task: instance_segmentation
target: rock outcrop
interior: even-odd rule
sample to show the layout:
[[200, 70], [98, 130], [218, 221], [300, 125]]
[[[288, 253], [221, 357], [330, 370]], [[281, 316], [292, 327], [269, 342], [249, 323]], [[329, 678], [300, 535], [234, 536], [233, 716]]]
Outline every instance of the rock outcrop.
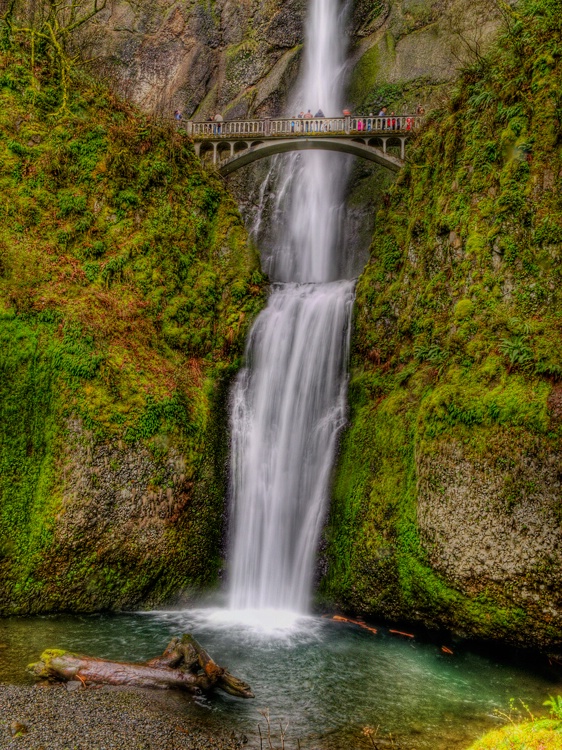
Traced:
[[249, 324], [262, 306], [263, 280], [235, 204], [218, 178], [204, 173], [188, 138], [143, 116], [92, 80], [70, 91], [68, 120], [53, 123], [49, 108], [57, 104], [58, 84], [38, 62], [34, 71], [42, 83], [38, 91], [23, 49], [0, 54], [0, 179], [3, 196], [0, 219], [0, 615], [52, 611], [87, 611], [154, 604], [215, 583], [220, 565], [226, 478], [228, 384], [238, 365]]
[[263, 3], [252, 0], [193, 0], [187, 3], [174, 0], [142, 0], [138, 3], [117, 0], [88, 31], [88, 37], [81, 41], [96, 58], [96, 69], [102, 68], [115, 81], [119, 92], [146, 110], [168, 115], [178, 108], [186, 115], [206, 119], [219, 110], [225, 117], [267, 116], [279, 111], [297, 71], [306, 5], [305, 0], [273, 0]]
[[499, 43], [465, 70], [448, 103], [430, 117], [379, 214], [369, 265], [359, 281], [350, 391], [350, 427], [343, 441], [328, 537], [329, 568], [324, 593], [352, 611], [440, 627], [475, 636], [559, 648], [562, 641], [561, 557], [561, 397], [560, 263], [562, 251], [562, 216], [556, 180], [562, 175], [559, 116], [562, 69], [557, 50], [562, 29], [559, 0], [542, 3], [524, 0], [513, 10]]
[[[179, 108], [186, 116], [204, 119], [219, 111], [227, 118], [280, 115], [298, 74], [307, 6], [306, 0], [271, 0], [265, 4], [254, 0], [192, 0], [186, 4], [173, 0], [139, 1], [115, 0], [109, 9], [99, 16], [80, 42], [95, 61], [95, 71], [113, 79], [119, 92], [146, 110], [168, 115]], [[434, 97], [444, 83], [450, 82], [472, 51], [482, 50], [498, 25], [493, 7], [481, 0], [378, 0], [374, 2], [356, 0], [348, 10], [347, 21], [350, 44], [350, 105], [369, 108], [383, 98], [401, 105]]]

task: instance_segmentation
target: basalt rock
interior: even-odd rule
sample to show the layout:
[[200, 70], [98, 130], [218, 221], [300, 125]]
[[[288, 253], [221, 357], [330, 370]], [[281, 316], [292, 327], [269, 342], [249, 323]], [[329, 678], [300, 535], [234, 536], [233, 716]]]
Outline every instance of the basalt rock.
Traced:
[[132, 4], [119, 0], [97, 22], [81, 41], [81, 46], [96, 55], [96, 69], [113, 79], [119, 91], [145, 109], [170, 115], [176, 108], [182, 110], [185, 116], [209, 117], [219, 110], [226, 116], [271, 115], [280, 109], [279, 92], [286, 91], [297, 71], [295, 64], [303, 38], [303, 23], [306, 6], [304, 0], [275, 1], [268, 3], [256, 3], [251, 0], [179, 3], [173, 0], [162, 0]]
[[[327, 540], [328, 569], [323, 593], [351, 611], [452, 630], [460, 634], [559, 651], [562, 643], [561, 418], [560, 397], [562, 214], [551, 174], [562, 174], [556, 104], [562, 76], [560, 61], [554, 54], [539, 75], [535, 68], [560, 37], [559, 2], [546, 3], [538, 16], [534, 2], [522, 0], [515, 11], [530, 55], [522, 52], [509, 24], [479, 65], [464, 72], [451, 100], [429, 118], [378, 215], [369, 264], [358, 283], [350, 390], [350, 426], [342, 442]], [[513, 85], [517, 75], [529, 83], [531, 95]]]

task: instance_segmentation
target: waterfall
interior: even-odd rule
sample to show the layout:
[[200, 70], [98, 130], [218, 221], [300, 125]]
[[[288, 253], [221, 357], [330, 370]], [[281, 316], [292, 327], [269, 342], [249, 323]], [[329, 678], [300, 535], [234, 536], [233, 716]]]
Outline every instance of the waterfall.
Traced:
[[[264, 265], [274, 282], [266, 308], [258, 318], [250, 334], [246, 350], [246, 363], [233, 388], [231, 415], [232, 437], [231, 482], [233, 524], [229, 592], [231, 609], [272, 609], [306, 613], [309, 606], [317, 544], [324, 519], [338, 433], [345, 421], [346, 379], [354, 282], [341, 279], [346, 265], [342, 237], [343, 192], [349, 159], [322, 151], [291, 155], [282, 165], [273, 224], [279, 228], [270, 253], [264, 259]], [[293, 111], [322, 109], [327, 117], [341, 112], [345, 55], [342, 27], [343, 10], [340, 0], [309, 0], [304, 68], [300, 84], [291, 105]]]

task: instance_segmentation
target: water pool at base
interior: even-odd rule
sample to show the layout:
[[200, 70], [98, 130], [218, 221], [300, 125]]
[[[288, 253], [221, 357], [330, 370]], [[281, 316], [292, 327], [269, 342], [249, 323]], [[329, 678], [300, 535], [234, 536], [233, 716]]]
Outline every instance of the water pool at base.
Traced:
[[290, 722], [285, 748], [297, 748], [297, 738], [303, 750], [337, 750], [370, 747], [364, 728], [379, 727], [379, 737], [391, 734], [400, 750], [462, 750], [483, 732], [502, 724], [493, 710], [508, 710], [510, 698], [521, 699], [538, 713], [548, 693], [562, 692], [562, 686], [544, 671], [509, 665], [462, 649], [449, 656], [436, 645], [399, 637], [381, 628], [376, 635], [356, 626], [313, 617], [293, 620], [282, 613], [272, 612], [267, 628], [256, 626], [250, 617], [236, 618], [222, 609], [138, 614], [17, 618], [0, 619], [0, 682], [25, 682], [25, 665], [37, 659], [44, 648], [62, 648], [106, 658], [141, 661], [161, 653], [172, 636], [191, 631], [217, 661], [251, 684], [257, 699], [244, 702], [218, 693], [208, 700], [170, 694], [168, 699], [178, 705], [197, 723], [219, 731], [246, 734], [249, 748], [258, 747], [257, 725], [265, 726], [258, 710], [268, 708], [274, 721]]

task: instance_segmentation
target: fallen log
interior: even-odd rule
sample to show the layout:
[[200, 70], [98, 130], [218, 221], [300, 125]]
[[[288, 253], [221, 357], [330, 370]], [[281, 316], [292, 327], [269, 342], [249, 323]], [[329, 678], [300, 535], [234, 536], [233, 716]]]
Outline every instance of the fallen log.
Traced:
[[130, 686], [159, 689], [182, 689], [197, 693], [219, 689], [239, 698], [253, 698], [254, 696], [249, 685], [218, 665], [191, 635], [187, 634], [179, 638], [173, 638], [162, 655], [143, 663], [118, 662], [52, 649], [44, 651], [38, 662], [28, 666], [28, 671], [39, 680], [60, 681], [80, 681], [84, 685], [104, 684], [118, 686]]

